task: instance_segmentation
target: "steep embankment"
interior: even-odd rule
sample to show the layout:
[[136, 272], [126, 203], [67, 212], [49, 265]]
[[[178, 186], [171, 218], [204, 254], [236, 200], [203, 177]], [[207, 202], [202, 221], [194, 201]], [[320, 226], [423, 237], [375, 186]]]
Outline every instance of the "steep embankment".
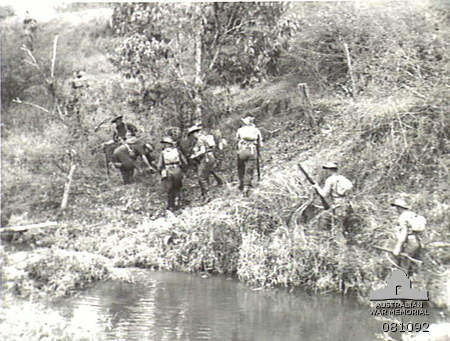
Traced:
[[[114, 174], [108, 182], [93, 178], [91, 183], [74, 184], [76, 193], [72, 198], [71, 207], [55, 233], [26, 233], [20, 239], [33, 242], [40, 246], [95, 253], [110, 259], [114, 266], [124, 267], [133, 266], [192, 272], [204, 271], [232, 274], [253, 286], [300, 286], [315, 291], [355, 293], [364, 298], [372, 288], [382, 284], [392, 265], [379, 252], [370, 248], [374, 244], [385, 245], [393, 241], [392, 223], [396, 218], [389, 210], [389, 200], [400, 195], [409, 195], [420, 210], [423, 200], [431, 200], [427, 203], [428, 211], [419, 211], [426, 215], [433, 230], [423, 238], [426, 245], [447, 240], [445, 199], [441, 195], [441, 186], [445, 185], [439, 179], [425, 183], [423, 188], [404, 193], [405, 186], [399, 181], [398, 187], [387, 188], [377, 176], [379, 169], [371, 169], [371, 178], [365, 173], [373, 160], [368, 158], [368, 153], [380, 164], [392, 163], [390, 167], [398, 166], [398, 161], [380, 158], [385, 152], [392, 156], [398, 139], [409, 138], [408, 130], [393, 132], [381, 145], [375, 146], [365, 139], [367, 120], [376, 121], [373, 117], [368, 118], [367, 109], [381, 122], [393, 114], [400, 117], [417, 105], [415, 98], [405, 95], [394, 113], [387, 101], [401, 101], [394, 97], [377, 102], [373, 99], [317, 99], [312, 102], [322, 122], [315, 135], [305, 122], [303, 109], [291, 103], [286, 110], [271, 116], [261, 116], [258, 122], [266, 139], [263, 155], [262, 179], [249, 198], [243, 197], [233, 182], [228, 181], [224, 187], [212, 189], [213, 200], [204, 206], [195, 202], [199, 195], [194, 172], [188, 172], [185, 182], [185, 207], [174, 215], [163, 210], [165, 198], [157, 175], [140, 175], [137, 184], [122, 187], [118, 174]], [[296, 162], [302, 162], [314, 178], [319, 179], [320, 164], [332, 159], [343, 165], [343, 173], [352, 178], [356, 184], [354, 200], [355, 219], [351, 238], [344, 243], [338, 231], [323, 230], [317, 223], [317, 216], [306, 223], [296, 214], [288, 220], [295, 207], [303, 203], [312, 214], [321, 214], [310, 187], [296, 169]], [[445, 248], [428, 248], [424, 256], [425, 265], [414, 279], [434, 292], [435, 303], [445, 305], [447, 298], [438, 295], [443, 294], [438, 273], [443, 273], [450, 256]], [[227, 171], [223, 175], [229, 180], [236, 177], [234, 167], [225, 167]], [[230, 159], [234, 151], [230, 148], [226, 153], [226, 159]], [[441, 172], [440, 166], [443, 160], [438, 159], [436, 171]], [[377, 124], [371, 124], [370, 129], [377, 129]], [[407, 140], [413, 145], [421, 141]], [[242, 93], [235, 96], [237, 103]], [[363, 149], [360, 143], [369, 143]]]
[[[174, 215], [164, 211], [165, 199], [158, 175], [141, 174], [134, 185], [123, 186], [116, 171], [108, 180], [104, 172], [101, 156], [90, 156], [92, 146], [109, 138], [107, 129], [90, 135], [79, 146], [81, 161], [75, 175], [68, 208], [60, 217], [57, 230], [30, 231], [12, 238], [42, 248], [39, 252], [49, 267], [42, 270], [32, 258], [14, 287], [24, 296], [50, 286], [62, 295], [83, 287], [82, 283], [107, 278], [109, 268], [134, 266], [192, 272], [205, 271], [235, 275], [254, 287], [299, 286], [313, 291], [355, 293], [365, 299], [374, 287], [382, 285], [392, 265], [379, 252], [370, 248], [374, 244], [385, 245], [393, 241], [392, 224], [396, 217], [389, 210], [389, 201], [400, 195], [408, 196], [416, 210], [427, 217], [430, 228], [422, 240], [428, 246], [424, 255], [424, 265], [415, 279], [422, 286], [442, 295], [440, 276], [450, 260], [448, 248], [434, 248], [432, 243], [449, 240], [448, 188], [449, 136], [448, 98], [438, 90], [429, 89], [425, 97], [403, 90], [384, 97], [360, 96], [353, 100], [345, 97], [322, 97], [312, 91], [312, 113], [318, 125], [311, 127], [297, 96], [297, 78], [291, 77], [260, 84], [251, 89], [230, 89], [230, 115], [219, 124], [224, 135], [231, 143], [242, 115], [253, 113], [264, 136], [262, 179], [249, 198], [243, 197], [236, 187], [236, 173], [232, 142], [222, 157], [222, 171], [228, 183], [223, 187], [211, 189], [213, 200], [204, 206], [197, 203], [199, 194], [195, 173], [190, 169], [185, 177], [184, 208]], [[2, 143], [3, 172], [2, 177], [11, 196], [9, 201], [20, 208], [11, 223], [29, 222], [38, 219], [56, 218], [68, 168], [61, 151], [72, 146], [66, 136], [69, 130], [51, 121], [48, 126], [37, 119], [39, 111], [28, 111], [18, 105], [11, 107], [8, 136]], [[342, 172], [356, 183], [353, 203], [355, 214], [352, 235], [345, 243], [337, 230], [323, 230], [317, 223], [320, 211], [312, 190], [297, 170], [296, 163], [301, 161], [315, 179], [320, 179], [320, 165], [330, 159], [342, 165]], [[109, 101], [127, 103], [126, 82], [108, 82], [115, 78], [105, 56], [92, 47], [92, 41], [105, 42], [94, 34], [84, 34], [80, 52], [69, 60], [74, 69], [79, 59], [93, 78], [88, 95], [88, 117], [92, 126], [115, 113]], [[146, 133], [155, 131], [146, 117], [140, 118], [120, 104], [130, 121], [139, 121]], [[30, 121], [30, 112], [38, 127], [25, 132], [20, 128]], [[296, 210], [300, 203], [311, 219], [305, 222]], [[15, 260], [4, 253], [6, 265], [13, 265]], [[70, 68], [60, 65], [58, 70], [70, 76]], [[97, 258], [87, 257], [84, 265], [82, 260], [86, 252], [96, 254]], [[66, 266], [62, 267], [50, 260], [56, 257]], [[49, 34], [45, 46], [50, 46], [53, 34]], [[29, 98], [40, 98], [29, 89]], [[70, 31], [74, 36], [77, 29], [70, 25]], [[71, 41], [61, 38], [60, 44]], [[31, 141], [34, 148], [27, 148]]]

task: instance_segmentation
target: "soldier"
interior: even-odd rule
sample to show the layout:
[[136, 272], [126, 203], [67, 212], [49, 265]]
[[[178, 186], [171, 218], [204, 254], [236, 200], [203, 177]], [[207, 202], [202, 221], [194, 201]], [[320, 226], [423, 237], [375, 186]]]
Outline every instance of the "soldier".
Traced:
[[[81, 119], [79, 115], [81, 110], [82, 101], [81, 100], [84, 94], [84, 88], [88, 87], [87, 80], [83, 71], [79, 70], [75, 70], [73, 76], [70, 80], [70, 95], [67, 102], [67, 108], [77, 119]], [[52, 83], [49, 83], [50, 91], [52, 91], [53, 87]]]
[[116, 142], [122, 142], [126, 141], [127, 138], [131, 136], [136, 136], [138, 130], [136, 126], [130, 123], [127, 123], [123, 122], [123, 115], [119, 115], [110, 122], [113, 124], [113, 141]]
[[[227, 143], [227, 142], [222, 136], [221, 132], [217, 129], [213, 132], [207, 131], [204, 129], [201, 122], [194, 124], [201, 128], [207, 142], [213, 153], [216, 160], [214, 167], [214, 170], [211, 170], [210, 174], [213, 176], [216, 182], [217, 186], [222, 186], [224, 181], [223, 181], [222, 177], [218, 175], [218, 171], [220, 164], [220, 157], [218, 157], [218, 154], [223, 156], [223, 151]], [[209, 175], [207, 181], [209, 186]]]
[[37, 23], [36, 19], [32, 18], [27, 10], [26, 13], [25, 17], [23, 21], [23, 26], [25, 41], [25, 46], [31, 51], [33, 51], [33, 46], [36, 32], [37, 28]]
[[112, 157], [112, 161], [115, 167], [119, 169], [123, 178], [124, 184], [129, 184], [133, 182], [133, 177], [135, 172], [137, 159], [140, 155], [144, 162], [151, 171], [156, 171], [152, 163], [153, 159], [151, 156], [151, 151], [153, 150], [150, 145], [144, 143], [135, 137], [129, 137], [126, 143], [123, 144], [114, 149]]
[[192, 136], [195, 140], [195, 144], [193, 148], [193, 153], [189, 158], [193, 160], [198, 160], [198, 179], [202, 198], [202, 202], [208, 202], [208, 194], [207, 196], [208, 189], [209, 175], [212, 174], [218, 179], [218, 184], [222, 184], [223, 180], [216, 174], [214, 172], [214, 168], [216, 164], [216, 159], [214, 153], [214, 146], [211, 141], [210, 137], [202, 133], [202, 128], [196, 125], [189, 128], [188, 132], [188, 136]]
[[154, 149], [153, 148], [149, 143], [145, 143], [140, 139], [136, 137], [128, 137], [126, 141], [126, 145], [130, 146], [131, 150], [133, 150], [129, 152], [136, 154], [142, 158], [145, 164], [151, 172], [155, 172], [156, 170], [153, 161], [152, 153]]
[[158, 167], [161, 173], [161, 177], [165, 188], [167, 192], [167, 209], [173, 211], [179, 205], [181, 200], [180, 196], [182, 185], [182, 171], [181, 166], [187, 164], [187, 161], [183, 155], [176, 146], [176, 142], [170, 137], [165, 137], [160, 141], [163, 145], [163, 149], [159, 158]]
[[348, 224], [348, 219], [352, 211], [351, 203], [349, 199], [349, 194], [353, 187], [353, 185], [351, 181], [342, 175], [338, 174], [338, 167], [336, 163], [332, 162], [328, 162], [321, 167], [325, 170], [327, 177], [323, 189], [317, 182], [313, 186], [321, 196], [327, 200], [330, 206], [330, 211], [323, 216], [323, 225], [329, 228], [336, 222], [342, 224], [344, 236], [347, 232]]
[[80, 70], [76, 70], [74, 73], [74, 77], [70, 81], [72, 89], [79, 89], [84, 87], [88, 87], [86, 76], [84, 72]]
[[[252, 185], [254, 170], [259, 167], [259, 150], [263, 145], [262, 136], [260, 131], [254, 124], [254, 117], [248, 116], [241, 120], [245, 125], [239, 128], [236, 135], [238, 152], [237, 153], [237, 163], [239, 182], [239, 189], [244, 192], [247, 196]], [[259, 168], [258, 173], [259, 175]]]
[[405, 257], [399, 257], [400, 253], [405, 253], [410, 257], [417, 259], [420, 253], [422, 246], [420, 241], [419, 234], [425, 230], [426, 224], [426, 219], [423, 217], [413, 212], [405, 200], [401, 199], [397, 199], [390, 205], [396, 208], [396, 210], [399, 215], [396, 228], [397, 242], [392, 253], [396, 258], [396, 263], [402, 268], [408, 271], [409, 276], [416, 270], [413, 263]]
[[124, 144], [117, 147], [113, 152], [112, 161], [115, 167], [119, 169], [121, 173], [123, 180], [124, 184], [131, 184], [133, 181], [134, 172], [136, 167], [136, 155], [132, 149], [127, 145]]

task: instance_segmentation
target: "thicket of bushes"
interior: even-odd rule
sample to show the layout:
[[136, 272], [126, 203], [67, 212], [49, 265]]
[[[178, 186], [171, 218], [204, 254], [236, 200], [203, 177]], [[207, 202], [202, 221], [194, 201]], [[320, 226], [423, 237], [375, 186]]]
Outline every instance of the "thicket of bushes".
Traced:
[[296, 43], [286, 55], [288, 63], [285, 67], [285, 72], [292, 72], [294, 64], [299, 70], [299, 76], [319, 87], [322, 91], [332, 89], [338, 90], [349, 95], [352, 90], [344, 48], [344, 43], [348, 44], [356, 85], [357, 91], [381, 96], [406, 86], [430, 88], [431, 84], [445, 84], [445, 66], [448, 61], [448, 31], [446, 21], [447, 13], [444, 7], [434, 1], [414, 2], [371, 3], [351, 2], [325, 3], [303, 3], [298, 9], [301, 29], [296, 38]]

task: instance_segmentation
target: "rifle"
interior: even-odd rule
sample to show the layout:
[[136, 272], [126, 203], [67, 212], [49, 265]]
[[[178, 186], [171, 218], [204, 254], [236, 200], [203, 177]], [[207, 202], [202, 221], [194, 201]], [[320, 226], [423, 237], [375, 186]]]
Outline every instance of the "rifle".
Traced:
[[256, 161], [257, 171], [257, 178], [259, 182], [261, 178], [260, 167], [260, 149], [259, 138], [258, 141], [256, 145], [257, 157]]
[[[418, 264], [422, 264], [422, 261], [417, 259], [410, 256], [406, 253], [401, 253], [398, 255], [406, 258]], [[372, 245], [372, 248], [382, 251], [387, 252], [393, 254], [393, 251], [389, 249], [378, 246]]]
[[94, 128], [94, 132], [97, 132], [99, 128], [109, 120], [109, 118], [107, 118], [102, 121]]
[[112, 162], [113, 151], [114, 149], [113, 147], [112, 149], [113, 143], [109, 142], [105, 142], [95, 148], [101, 149], [104, 155], [104, 159], [106, 172], [108, 179], [110, 175], [110, 167], [109, 163]]
[[[316, 188], [315, 190], [316, 192], [319, 196], [323, 206], [325, 210], [328, 210], [330, 207], [329, 203], [326, 200], [319, 192]], [[297, 165], [302, 172], [303, 173], [310, 184], [314, 185], [315, 183], [312, 179], [304, 169], [299, 162]]]

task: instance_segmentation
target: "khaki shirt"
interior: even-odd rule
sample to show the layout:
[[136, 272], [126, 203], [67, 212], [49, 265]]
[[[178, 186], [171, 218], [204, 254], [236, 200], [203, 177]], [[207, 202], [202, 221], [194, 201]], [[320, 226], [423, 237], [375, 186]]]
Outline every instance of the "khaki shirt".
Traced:
[[397, 232], [396, 230], [397, 237], [401, 237], [405, 235], [412, 235], [416, 233], [416, 231], [413, 231], [412, 226], [417, 226], [417, 222], [419, 218], [419, 216], [415, 213], [409, 210], [407, 210], [402, 212], [398, 219], [397, 224]]
[[254, 145], [259, 144], [259, 146], [263, 146], [262, 135], [259, 129], [257, 128], [253, 125], [248, 125], [240, 128], [238, 130], [236, 134], [236, 140], [238, 141], [238, 145], [239, 147], [243, 144], [249, 143], [256, 144]]
[[417, 226], [418, 219], [420, 219], [418, 215], [410, 210], [406, 210], [401, 213], [398, 219], [395, 233], [397, 238], [397, 243], [394, 250], [394, 254], [400, 253], [403, 245], [407, 240], [414, 240], [417, 242], [419, 242], [415, 231], [412, 230], [412, 226]]
[[113, 124], [113, 140], [117, 142], [120, 138], [124, 140], [126, 140], [129, 134], [131, 136], [136, 136], [136, 134], [138, 130], [136, 126], [130, 123], [126, 123], [122, 122], [121, 124]]
[[213, 152], [213, 147], [210, 147], [210, 144], [206, 135], [202, 134], [200, 134], [197, 139], [193, 148], [193, 153], [192, 158], [195, 158], [205, 154], [209, 152]]
[[172, 146], [168, 146], [164, 148], [159, 157], [157, 168], [161, 170], [168, 166], [168, 165], [164, 157], [165, 152], [173, 152], [175, 149], [178, 154], [178, 158], [179, 160], [177, 164], [179, 166], [187, 164], [187, 161], [182, 153], [181, 154], [177, 147]]
[[329, 197], [333, 199], [333, 200], [337, 200], [342, 199], [346, 197], [346, 193], [342, 193], [342, 188], [340, 188], [339, 183], [340, 180], [344, 179], [347, 183], [348, 179], [342, 175], [334, 174], [333, 174], [327, 178], [324, 185], [323, 189], [321, 190], [321, 194], [324, 198]]

